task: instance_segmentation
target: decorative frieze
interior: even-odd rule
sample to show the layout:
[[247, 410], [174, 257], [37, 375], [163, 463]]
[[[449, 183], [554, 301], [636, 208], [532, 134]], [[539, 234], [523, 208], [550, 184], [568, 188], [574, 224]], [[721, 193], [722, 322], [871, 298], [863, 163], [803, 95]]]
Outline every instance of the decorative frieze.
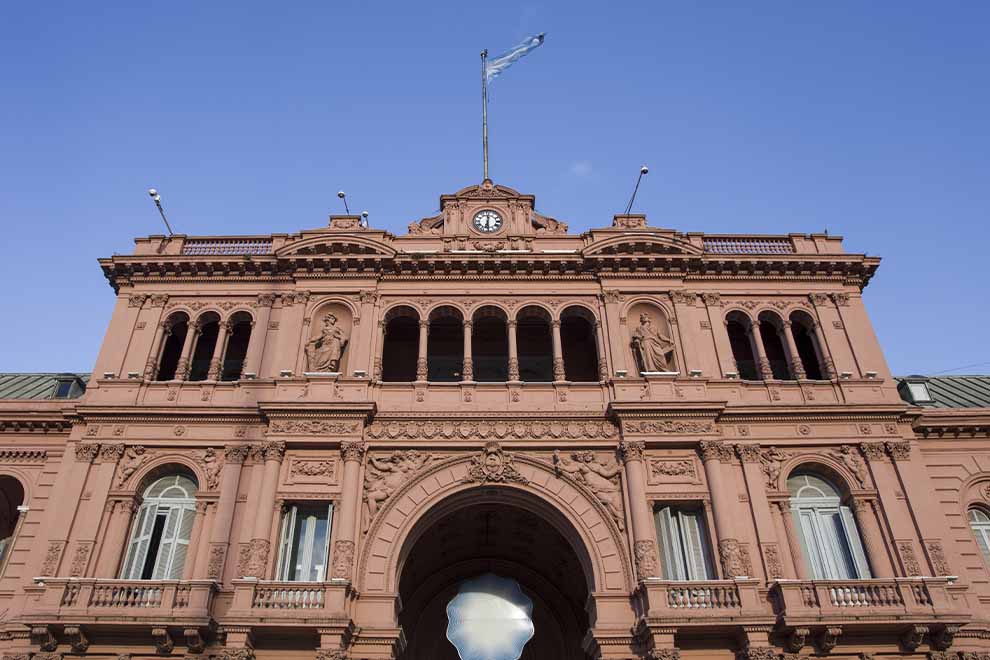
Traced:
[[650, 457], [648, 461], [648, 479], [650, 484], [656, 484], [668, 481], [698, 481], [698, 476], [695, 461], [691, 459], [663, 459]]
[[490, 438], [503, 439], [508, 438], [540, 440], [553, 439], [611, 439], [618, 435], [616, 427], [609, 422], [569, 420], [536, 421], [524, 420], [508, 421], [439, 420], [417, 421], [397, 421], [375, 422], [366, 429], [367, 437], [371, 439], [486, 439]]
[[329, 483], [334, 480], [336, 472], [336, 461], [327, 459], [316, 459], [316, 460], [296, 458], [290, 459], [289, 476], [291, 483]]
[[299, 435], [348, 435], [357, 433], [360, 429], [360, 423], [331, 420], [308, 420], [298, 419], [296, 420], [271, 420], [268, 429], [268, 433], [274, 435], [286, 434]]
[[675, 420], [623, 420], [622, 425], [623, 433], [634, 434], [669, 435], [720, 434], [721, 430], [713, 421]]

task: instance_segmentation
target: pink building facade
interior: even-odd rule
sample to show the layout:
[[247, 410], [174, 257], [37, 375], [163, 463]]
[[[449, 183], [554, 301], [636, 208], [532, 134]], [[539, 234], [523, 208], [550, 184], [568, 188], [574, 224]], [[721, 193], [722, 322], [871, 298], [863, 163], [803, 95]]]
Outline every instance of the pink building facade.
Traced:
[[488, 572], [515, 579], [533, 601], [534, 634], [521, 657], [570, 659], [880, 657], [985, 660], [990, 653], [990, 407], [934, 408], [904, 402], [884, 359], [861, 297], [880, 259], [844, 252], [839, 236], [706, 235], [649, 227], [644, 215], [617, 215], [610, 226], [572, 235], [562, 222], [535, 212], [535, 198], [487, 181], [441, 197], [441, 214], [412, 223], [402, 237], [364, 226], [358, 216], [332, 216], [328, 226], [291, 235], [140, 238], [133, 253], [99, 260], [118, 300], [91, 377], [56, 380], [55, 398], [0, 399], [0, 493], [4, 498], [0, 649], [6, 658], [185, 658], [454, 659], [459, 656], [446, 637], [446, 606], [464, 580]]

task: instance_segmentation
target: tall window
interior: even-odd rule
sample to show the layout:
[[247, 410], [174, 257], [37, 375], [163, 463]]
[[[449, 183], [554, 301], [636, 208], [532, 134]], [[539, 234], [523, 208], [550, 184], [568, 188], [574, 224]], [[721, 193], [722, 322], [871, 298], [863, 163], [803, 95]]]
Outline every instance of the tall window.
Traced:
[[389, 311], [386, 316], [382, 352], [382, 380], [386, 382], [411, 382], [417, 379], [419, 324], [418, 314], [411, 308], [401, 307]]
[[839, 491], [829, 482], [813, 473], [798, 473], [789, 477], [787, 483], [805, 561], [810, 566], [814, 579], [857, 579], [872, 577], [853, 515], [848, 506], [842, 505]]
[[975, 507], [969, 509], [968, 515], [970, 526], [972, 530], [985, 561], [990, 565], [990, 515], [983, 509]]
[[11, 476], [3, 475], [0, 479], [0, 573], [4, 569], [14, 542], [24, 498], [24, 491], [19, 481]]
[[737, 311], [732, 311], [726, 318], [726, 327], [732, 352], [739, 378], [746, 380], [758, 380], [760, 377], [758, 372], [751, 339], [751, 323], [748, 317]]
[[655, 513], [657, 534], [664, 567], [664, 576], [670, 580], [702, 580], [713, 579], [714, 573], [710, 558], [709, 547], [705, 528], [703, 511], [696, 509], [692, 510], [666, 506], [658, 509]]
[[198, 485], [185, 475], [171, 475], [157, 480], [145, 490], [142, 503], [134, 520], [127, 552], [120, 578], [148, 580], [181, 579], [185, 564], [191, 532], [195, 516], [195, 493]]
[[277, 576], [279, 580], [290, 581], [324, 581], [326, 574], [333, 506], [325, 503], [314, 504], [293, 504], [288, 506], [282, 522], [279, 562]]

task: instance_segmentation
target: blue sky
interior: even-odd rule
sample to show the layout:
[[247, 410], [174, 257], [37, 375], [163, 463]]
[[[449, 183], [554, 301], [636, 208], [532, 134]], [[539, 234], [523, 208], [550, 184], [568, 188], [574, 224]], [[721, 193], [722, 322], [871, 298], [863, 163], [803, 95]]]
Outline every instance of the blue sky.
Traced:
[[501, 51], [529, 33], [547, 32], [546, 44], [494, 82], [491, 104], [491, 178], [537, 196], [538, 208], [580, 230], [605, 225], [624, 207], [640, 164], [652, 167], [635, 206], [655, 225], [686, 231], [775, 233], [828, 231], [846, 236], [846, 249], [885, 257], [880, 272], [864, 295], [879, 336], [894, 372], [990, 371], [986, 278], [980, 265], [990, 231], [990, 85], [990, 4], [978, 2], [685, 3], [461, 2], [124, 3], [8, 2], [0, 15], [0, 215], [7, 244], [0, 266], [6, 315], [0, 329], [0, 371], [90, 370], [115, 301], [95, 259], [132, 250], [131, 237], [163, 232], [145, 189], [159, 187], [175, 230], [190, 234], [290, 232], [324, 225], [342, 187], [355, 210], [368, 209], [373, 225], [397, 231], [438, 208], [438, 196], [481, 179], [479, 50]]

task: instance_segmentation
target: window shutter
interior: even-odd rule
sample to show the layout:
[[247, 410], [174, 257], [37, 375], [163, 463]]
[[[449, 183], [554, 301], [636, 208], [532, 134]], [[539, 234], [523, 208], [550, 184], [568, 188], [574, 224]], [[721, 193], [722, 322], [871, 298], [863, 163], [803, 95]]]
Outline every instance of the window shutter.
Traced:
[[283, 515], [280, 541], [279, 562], [277, 576], [279, 580], [285, 581], [290, 580], [291, 541], [295, 524], [296, 506], [290, 506]]
[[192, 529], [195, 519], [195, 509], [185, 507], [176, 510], [177, 514], [182, 516], [177, 527], [177, 533], [173, 548], [173, 556], [170, 562], [167, 574], [167, 579], [173, 579], [178, 580], [182, 578], [185, 562], [187, 558]]
[[121, 579], [140, 579], [157, 512], [157, 504], [146, 504], [141, 506], [134, 523], [126, 557], [121, 573]]
[[681, 519], [681, 527], [684, 540], [687, 569], [687, 580], [711, 580], [707, 556], [704, 530], [701, 523], [701, 514], [697, 512], [684, 512], [679, 514]]
[[984, 527], [974, 527], [974, 532], [978, 546], [985, 560], [990, 564], [990, 528]]
[[802, 551], [805, 560], [812, 570], [813, 579], [828, 579], [832, 576], [827, 572], [819, 546], [819, 539], [815, 529], [814, 512], [811, 510], [795, 509], [794, 514], [797, 519]]
[[322, 581], [326, 580], [327, 572], [327, 567], [330, 561], [330, 541], [332, 537], [333, 507], [332, 501], [328, 506], [327, 513], [327, 523], [326, 536], [322, 555], [323, 559], [322, 564], [318, 568], [317, 580]]
[[683, 580], [684, 578], [681, 556], [680, 541], [678, 537], [676, 524], [670, 507], [663, 507], [656, 515], [665, 576], [667, 580]]
[[164, 579], [168, 576], [176, 538], [180, 520], [182, 513], [182, 509], [174, 507], [170, 507], [167, 511], [166, 521], [165, 522], [152, 576], [153, 580], [160, 580]]
[[841, 517], [845, 533], [857, 572], [857, 577], [861, 579], [867, 579], [871, 577], [869, 565], [852, 511], [846, 506], [841, 506], [840, 511]]

